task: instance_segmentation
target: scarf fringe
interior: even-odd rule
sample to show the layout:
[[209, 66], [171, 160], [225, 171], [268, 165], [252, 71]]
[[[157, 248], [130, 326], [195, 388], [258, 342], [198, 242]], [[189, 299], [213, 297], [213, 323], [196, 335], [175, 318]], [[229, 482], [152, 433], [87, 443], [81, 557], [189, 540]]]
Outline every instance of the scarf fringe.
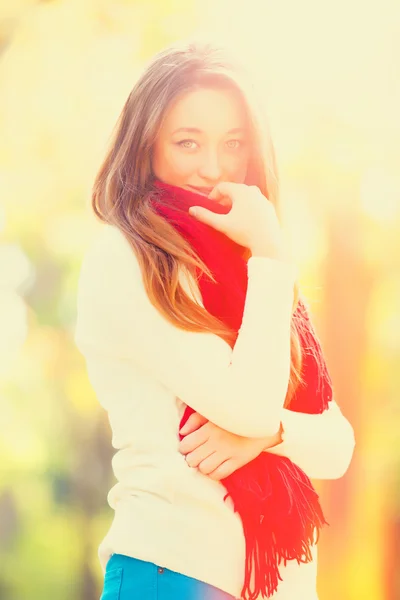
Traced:
[[319, 497], [306, 474], [286, 457], [264, 453], [251, 462], [252, 476], [249, 476], [249, 465], [246, 465], [246, 478], [241, 475], [241, 468], [223, 481], [228, 492], [223, 499], [231, 496], [235, 511], [241, 516], [246, 543], [245, 579], [241, 594], [242, 600], [255, 600], [260, 597], [269, 598], [277, 591], [279, 581], [283, 581], [278, 568], [282, 562], [285, 566], [288, 560], [297, 560], [298, 564], [311, 562], [313, 558], [311, 548], [318, 540], [322, 526], [328, 524], [324, 517], [319, 501]]

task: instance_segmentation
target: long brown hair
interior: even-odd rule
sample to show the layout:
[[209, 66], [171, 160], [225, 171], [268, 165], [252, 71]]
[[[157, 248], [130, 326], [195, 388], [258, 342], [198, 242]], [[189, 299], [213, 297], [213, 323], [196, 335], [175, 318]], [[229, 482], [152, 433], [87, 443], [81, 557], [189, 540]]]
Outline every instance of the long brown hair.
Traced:
[[[126, 237], [138, 259], [147, 293], [152, 304], [174, 325], [185, 330], [200, 332], [212, 332], [230, 342], [233, 334], [224, 323], [209, 313], [185, 292], [180, 282], [180, 274], [185, 273], [188, 277], [191, 293], [198, 294], [196, 274], [197, 267], [212, 278], [212, 275], [187, 242], [165, 219], [155, 213], [151, 206], [154, 176], [152, 172], [152, 149], [169, 106], [178, 95], [200, 86], [224, 86], [236, 91], [244, 101], [252, 140], [252, 151], [245, 183], [258, 186], [261, 191], [273, 204], [280, 220], [278, 175], [275, 154], [267, 123], [245, 69], [223, 48], [208, 43], [191, 42], [171, 46], [155, 56], [134, 86], [117, 121], [110, 147], [95, 179], [92, 196], [92, 208], [102, 222], [116, 226]], [[291, 328], [291, 364], [289, 384], [285, 404], [288, 405], [301, 378], [302, 356], [297, 320], [292, 317]], [[299, 289], [296, 281], [293, 313], [299, 300]]]

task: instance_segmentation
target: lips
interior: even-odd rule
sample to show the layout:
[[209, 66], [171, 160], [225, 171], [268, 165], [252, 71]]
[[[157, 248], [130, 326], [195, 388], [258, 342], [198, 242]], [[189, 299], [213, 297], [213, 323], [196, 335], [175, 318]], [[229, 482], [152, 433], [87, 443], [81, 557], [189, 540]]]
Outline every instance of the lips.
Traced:
[[213, 187], [209, 187], [191, 186], [187, 186], [189, 187], [196, 192], [208, 195], [213, 189]]

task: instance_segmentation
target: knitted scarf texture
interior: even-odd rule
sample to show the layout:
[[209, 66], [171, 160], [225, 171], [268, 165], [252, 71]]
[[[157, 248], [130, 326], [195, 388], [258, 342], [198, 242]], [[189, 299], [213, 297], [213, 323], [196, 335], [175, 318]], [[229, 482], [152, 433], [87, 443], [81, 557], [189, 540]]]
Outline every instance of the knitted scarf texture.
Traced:
[[[317, 494], [308, 476], [288, 458], [265, 451], [221, 481], [227, 492], [224, 499], [231, 497], [235, 511], [241, 517], [246, 547], [246, 559], [244, 567], [244, 583], [241, 594], [242, 600], [253, 600], [270, 597], [277, 591], [281, 578], [279, 566], [291, 560], [306, 564], [312, 560], [311, 547], [317, 543], [322, 526], [326, 523]], [[192, 206], [202, 206], [220, 214], [226, 214], [229, 209], [199, 194], [155, 180], [152, 204], [155, 211], [167, 220], [189, 243], [213, 274], [217, 283], [212, 282], [205, 274], [199, 273], [199, 287], [205, 309], [229, 326], [235, 334], [233, 347], [241, 325], [247, 289], [247, 262], [243, 256], [244, 249], [222, 233], [190, 216], [187, 210]], [[297, 306], [292, 315], [299, 327], [303, 357], [302, 376], [304, 383], [298, 386], [288, 408], [293, 411], [312, 414], [321, 413], [327, 409], [332, 397], [332, 383], [317, 335], [311, 322], [305, 302], [300, 295]], [[187, 405], [179, 426], [182, 427], [194, 410]], [[268, 402], [268, 384], [266, 384], [265, 401]]]

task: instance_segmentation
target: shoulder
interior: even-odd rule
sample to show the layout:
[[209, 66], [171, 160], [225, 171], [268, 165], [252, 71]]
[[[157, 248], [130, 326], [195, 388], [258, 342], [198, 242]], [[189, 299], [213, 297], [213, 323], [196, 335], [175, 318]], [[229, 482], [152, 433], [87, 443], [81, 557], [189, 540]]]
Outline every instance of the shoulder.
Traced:
[[94, 265], [100, 262], [109, 263], [118, 258], [126, 260], [132, 263], [137, 262], [135, 254], [126, 237], [118, 227], [107, 224], [103, 224], [93, 239], [89, 244], [84, 255], [82, 263], [83, 266], [90, 265]]
[[129, 338], [129, 328], [137, 313], [146, 314], [150, 311], [137, 258], [129, 242], [118, 228], [108, 225], [101, 225], [100, 229], [89, 243], [83, 256], [77, 285], [77, 314], [75, 334], [75, 340], [79, 348], [86, 352], [88, 348], [95, 348], [104, 352], [118, 354], [126, 350], [131, 342]]
[[[150, 313], [155, 318], [155, 306], [148, 296], [144, 273], [134, 250], [125, 235], [116, 226], [103, 225], [90, 243], [83, 257], [78, 282], [78, 305], [81, 312], [86, 309], [97, 313], [101, 310], [108, 311], [113, 308], [117, 311], [127, 308], [126, 303], [134, 303], [143, 312]], [[179, 280], [186, 294], [194, 301], [203, 306], [201, 294], [193, 278], [187, 270], [180, 268], [179, 273]]]
[[141, 269], [135, 253], [129, 242], [117, 227], [103, 224], [89, 243], [83, 256], [77, 282], [77, 308], [79, 324], [109, 321], [112, 314], [115, 324], [119, 319], [123, 320], [132, 309], [132, 305], [140, 306], [142, 311], [147, 309], [148, 302]]
[[107, 224], [103, 224], [88, 245], [85, 251], [81, 262], [79, 278], [79, 288], [97, 281], [105, 286], [107, 282], [119, 282], [123, 280], [141, 282], [139, 263], [134, 251], [124, 234], [115, 226]]

